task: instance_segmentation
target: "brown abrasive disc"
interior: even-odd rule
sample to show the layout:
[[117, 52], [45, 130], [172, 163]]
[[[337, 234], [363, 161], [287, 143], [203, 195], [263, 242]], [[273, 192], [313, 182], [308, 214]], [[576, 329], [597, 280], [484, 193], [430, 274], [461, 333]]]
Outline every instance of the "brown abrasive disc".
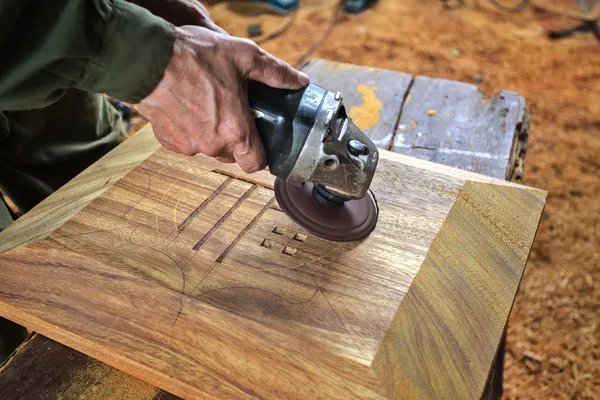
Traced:
[[322, 238], [334, 241], [353, 241], [361, 239], [373, 231], [376, 225], [378, 216], [378, 208], [373, 194], [369, 191], [366, 196], [358, 200], [350, 200], [338, 207], [328, 207], [315, 199], [312, 192], [313, 184], [307, 182], [302, 187], [298, 187], [278, 178], [277, 178], [274, 186], [276, 198], [282, 210], [289, 218], [306, 231]]

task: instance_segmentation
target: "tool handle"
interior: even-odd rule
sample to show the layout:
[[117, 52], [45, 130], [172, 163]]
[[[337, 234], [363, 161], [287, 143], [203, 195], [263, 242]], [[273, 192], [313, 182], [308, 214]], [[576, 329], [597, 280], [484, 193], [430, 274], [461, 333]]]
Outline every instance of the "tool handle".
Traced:
[[286, 180], [293, 167], [311, 129], [321, 103], [321, 96], [315, 96], [315, 91], [327, 91], [313, 84], [298, 90], [276, 89], [255, 81], [248, 81], [248, 93], [249, 103], [255, 114], [255, 123], [265, 149], [267, 161], [272, 174]]

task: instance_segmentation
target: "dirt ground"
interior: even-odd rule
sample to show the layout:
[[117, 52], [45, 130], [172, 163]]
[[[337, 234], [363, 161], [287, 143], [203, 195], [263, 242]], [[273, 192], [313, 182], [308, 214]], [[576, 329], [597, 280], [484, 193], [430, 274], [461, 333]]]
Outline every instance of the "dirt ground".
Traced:
[[[530, 8], [518, 14], [505, 14], [493, 9], [486, 0], [480, 0], [478, 5], [445, 9], [440, 0], [380, 0], [376, 6], [360, 15], [343, 15], [327, 41], [314, 53], [315, 57], [473, 83], [477, 73], [484, 79], [478, 84], [488, 95], [500, 89], [514, 90], [525, 97], [532, 114], [531, 136], [525, 168], [525, 184], [548, 190], [549, 196], [545, 212], [509, 324], [505, 379], [505, 398], [600, 398], [600, 44], [591, 33], [581, 33], [571, 38], [553, 41], [546, 38], [545, 30], [572, 27], [577, 21]], [[285, 34], [261, 46], [292, 64], [325, 32], [337, 0], [304, 0], [296, 22]], [[232, 34], [246, 36], [247, 24], [261, 22], [264, 32], [271, 32], [286, 21], [286, 17], [255, 12], [239, 3], [225, 2], [209, 7], [216, 21]], [[576, 2], [544, 0], [546, 4], [577, 9]]]

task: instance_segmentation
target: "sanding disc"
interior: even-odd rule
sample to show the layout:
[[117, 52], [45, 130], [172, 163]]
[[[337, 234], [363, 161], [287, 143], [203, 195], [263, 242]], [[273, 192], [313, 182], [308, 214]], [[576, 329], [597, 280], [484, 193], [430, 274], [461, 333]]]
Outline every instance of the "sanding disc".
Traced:
[[313, 195], [313, 184], [307, 182], [302, 187], [298, 187], [278, 178], [277, 178], [274, 186], [276, 198], [283, 212], [292, 220], [302, 228], [311, 233], [322, 238], [334, 241], [352, 241], [361, 239], [373, 231], [376, 225], [378, 216], [378, 209], [376, 201], [370, 190], [364, 198], [357, 200], [350, 200], [338, 207], [329, 207], [316, 200]]

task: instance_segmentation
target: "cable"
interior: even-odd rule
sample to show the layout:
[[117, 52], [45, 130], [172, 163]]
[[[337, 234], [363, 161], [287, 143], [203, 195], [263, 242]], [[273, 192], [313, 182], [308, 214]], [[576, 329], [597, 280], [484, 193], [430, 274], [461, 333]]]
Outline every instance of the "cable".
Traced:
[[503, 11], [511, 13], [516, 13], [521, 11], [527, 7], [531, 2], [531, 0], [521, 0], [519, 4], [517, 4], [514, 6], [506, 6], [502, 4], [497, 0], [489, 0], [495, 7]]
[[323, 35], [319, 40], [315, 41], [305, 53], [300, 56], [294, 65], [295, 68], [301, 68], [302, 66], [307, 60], [322, 44], [331, 34], [334, 28], [337, 23], [342, 10], [343, 6], [342, 2], [337, 2], [333, 12], [328, 26]]
[[581, 9], [585, 12], [590, 12], [597, 1], [593, 0], [592, 1], [591, 7], [588, 0], [578, 0], [578, 3]]
[[296, 21], [298, 13], [300, 6], [300, 2], [298, 2], [297, 6], [293, 9], [291, 14], [287, 21], [280, 28], [273, 32], [255, 41], [258, 46], [262, 44], [278, 37], [286, 32]]

